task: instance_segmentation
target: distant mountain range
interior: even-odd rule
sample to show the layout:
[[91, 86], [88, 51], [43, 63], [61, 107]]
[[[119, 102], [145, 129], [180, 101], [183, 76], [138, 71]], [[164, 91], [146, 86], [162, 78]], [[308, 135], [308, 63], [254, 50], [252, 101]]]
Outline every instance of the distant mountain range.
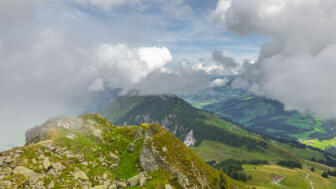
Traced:
[[[298, 181], [305, 182], [305, 177], [302, 177], [303, 173], [313, 165], [320, 172], [328, 169], [327, 165], [332, 166], [336, 166], [336, 160], [333, 156], [315, 148], [311, 148], [297, 142], [274, 138], [248, 131], [241, 127], [234, 124], [228, 120], [224, 120], [212, 113], [205, 111], [199, 110], [177, 96], [171, 95], [142, 95], [136, 94], [132, 95], [120, 96], [99, 111], [102, 114], [115, 124], [120, 125], [137, 125], [143, 123], [158, 123], [162, 125], [174, 134], [194, 151], [201, 156], [202, 159], [210, 163], [220, 169], [224, 169], [227, 160], [233, 159], [241, 161], [244, 166], [249, 166], [250, 162], [266, 162], [272, 164], [272, 166], [264, 165], [264, 170], [256, 170], [257, 174], [261, 174], [268, 178], [268, 171], [271, 169], [277, 170], [284, 169], [274, 165], [281, 161], [299, 162], [304, 168], [295, 172]], [[317, 180], [321, 180], [321, 176], [315, 175]], [[254, 186], [265, 186], [261, 182]], [[294, 185], [290, 184], [286, 186], [290, 188]], [[336, 185], [336, 179], [331, 181]], [[239, 175], [242, 173], [233, 173]], [[253, 182], [253, 176], [251, 182]]]
[[[273, 137], [304, 142], [308, 145], [311, 145], [322, 149], [326, 149], [332, 146], [336, 139], [333, 138], [336, 136], [336, 120], [325, 120], [317, 116], [307, 114], [303, 114], [297, 111], [286, 111], [284, 106], [281, 102], [268, 98], [255, 95], [247, 91], [240, 89], [236, 89], [231, 86], [230, 83], [222, 87], [215, 87], [206, 89], [192, 94], [184, 95], [179, 96], [184, 99], [196, 107], [213, 112], [252, 131], [264, 134]], [[324, 146], [317, 142], [320, 140], [323, 141]]]

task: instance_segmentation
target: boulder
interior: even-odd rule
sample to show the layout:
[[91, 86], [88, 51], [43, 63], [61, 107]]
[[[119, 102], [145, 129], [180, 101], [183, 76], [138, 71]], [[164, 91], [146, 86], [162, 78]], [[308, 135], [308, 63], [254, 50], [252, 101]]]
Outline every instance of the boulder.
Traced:
[[110, 185], [108, 189], [117, 189], [117, 185], [114, 183], [111, 185]]
[[140, 174], [140, 179], [139, 183], [140, 187], [144, 187], [146, 183], [147, 179], [145, 175], [144, 174]]
[[48, 172], [47, 175], [52, 176], [56, 176], [57, 174], [55, 170], [51, 168]]
[[116, 155], [114, 153], [110, 152], [109, 154], [112, 160], [116, 162], [119, 162], [120, 160], [120, 158]]
[[144, 129], [142, 127], [138, 127], [136, 132], [135, 139], [142, 138], [143, 138], [144, 134], [142, 133], [144, 133]]
[[58, 163], [52, 163], [52, 166], [53, 168], [57, 174], [60, 174], [64, 168], [64, 167], [61, 163], [57, 162]]
[[156, 170], [160, 167], [159, 166], [152, 152], [148, 147], [144, 145], [140, 153], [139, 162], [142, 168], [147, 172], [151, 172]]
[[125, 181], [121, 181], [117, 182], [118, 187], [122, 188], [126, 188], [127, 186], [127, 182]]
[[137, 175], [127, 180], [128, 186], [132, 187], [136, 186], [140, 184], [140, 177], [141, 179], [140, 175], [141, 174]]
[[108, 174], [106, 173], [103, 174], [103, 179], [106, 180], [108, 179]]
[[165, 185], [165, 189], [173, 189], [171, 185], [167, 184]]
[[112, 168], [110, 169], [113, 169], [119, 166], [117, 163], [112, 163], [110, 167]]
[[89, 179], [85, 172], [81, 171], [82, 170], [78, 170], [74, 172], [73, 175], [76, 179], [85, 180], [83, 181], [88, 181]]
[[6, 156], [5, 160], [3, 161], [6, 163], [12, 163], [13, 161], [13, 160], [10, 156]]
[[93, 131], [93, 135], [99, 138], [103, 138], [100, 136], [102, 135], [102, 131], [99, 129], [94, 129]]
[[42, 163], [44, 169], [47, 170], [51, 167], [51, 162], [50, 164], [49, 158], [45, 158]]
[[13, 170], [13, 174], [21, 174], [25, 176], [26, 177], [35, 178], [39, 177], [39, 174], [34, 172], [34, 171], [30, 169], [23, 166], [18, 166]]
[[49, 189], [53, 189], [55, 187], [54, 182], [55, 181], [51, 181], [49, 185], [46, 187]]

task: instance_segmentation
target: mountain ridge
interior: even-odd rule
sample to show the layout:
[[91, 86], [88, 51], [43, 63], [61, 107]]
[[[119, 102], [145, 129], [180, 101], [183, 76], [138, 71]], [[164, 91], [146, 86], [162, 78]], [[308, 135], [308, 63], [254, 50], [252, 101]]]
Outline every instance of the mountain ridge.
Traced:
[[[122, 188], [181, 188], [185, 189], [194, 188], [214, 188], [223, 189], [229, 187], [229, 180], [226, 175], [216, 170], [205, 163], [172, 134], [157, 124], [143, 124], [139, 126], [133, 126], [117, 127], [101, 116], [96, 114], [85, 114], [77, 118], [59, 117], [50, 119], [45, 123], [28, 131], [26, 135], [27, 144], [25, 146], [2, 152], [0, 158], [0, 187], [5, 188], [21, 187], [54, 188], [107, 188], [111, 189]], [[174, 155], [176, 152], [180, 156]]]

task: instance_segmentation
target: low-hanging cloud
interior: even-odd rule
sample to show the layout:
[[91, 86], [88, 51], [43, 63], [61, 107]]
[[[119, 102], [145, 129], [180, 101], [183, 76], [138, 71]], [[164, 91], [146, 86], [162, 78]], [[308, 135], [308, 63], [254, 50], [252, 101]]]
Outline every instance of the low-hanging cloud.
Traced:
[[219, 0], [217, 7], [211, 14], [213, 20], [223, 23], [227, 29], [240, 35], [250, 34], [255, 32], [270, 37], [270, 42], [264, 44], [260, 52], [258, 61], [254, 64], [246, 64], [242, 77], [235, 81], [235, 85], [247, 87], [257, 93], [277, 99], [286, 104], [288, 108], [294, 108], [302, 111], [306, 111], [316, 113], [325, 117], [336, 117], [336, 86], [335, 88], [336, 76], [334, 73], [336, 70], [336, 13], [334, 8], [336, 7], [336, 1], [330, 0], [270, 0], [266, 1], [262, 0]]
[[[196, 70], [191, 65], [174, 63], [173, 55], [167, 47], [162, 46], [104, 42], [106, 40], [96, 40], [99, 36], [92, 36], [92, 32], [87, 34], [80, 28], [84, 22], [90, 26], [97, 26], [84, 14], [70, 9], [63, 1], [46, 1], [32, 0], [30, 4], [23, 0], [0, 1], [0, 118], [0, 149], [7, 148], [12, 145], [22, 145], [24, 141], [24, 132], [35, 125], [40, 124], [52, 116], [63, 115], [75, 115], [81, 113], [82, 108], [86, 105], [89, 96], [103, 90], [107, 91], [116, 88], [143, 90], [147, 93], [171, 93], [189, 91], [209, 86], [212, 76], [201, 70]], [[37, 10], [51, 2], [58, 8], [54, 13]], [[55, 22], [49, 18], [56, 18]], [[106, 28], [98, 28], [103, 31]]]

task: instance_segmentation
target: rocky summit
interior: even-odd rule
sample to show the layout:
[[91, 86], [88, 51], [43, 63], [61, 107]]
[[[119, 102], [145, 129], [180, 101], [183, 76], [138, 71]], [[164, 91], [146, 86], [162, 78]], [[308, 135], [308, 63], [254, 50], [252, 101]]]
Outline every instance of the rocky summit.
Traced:
[[157, 124], [142, 124], [138, 126], [125, 126], [119, 127], [115, 126], [103, 117], [97, 114], [87, 114], [74, 118], [62, 117], [52, 118], [42, 125], [26, 131], [26, 146], [2, 152], [0, 156], [0, 188], [38, 188], [42, 189], [53, 188], [85, 188], [104, 189], [133, 188], [200, 189], [216, 189], [229, 188], [228, 177], [205, 163], [172, 134]]

